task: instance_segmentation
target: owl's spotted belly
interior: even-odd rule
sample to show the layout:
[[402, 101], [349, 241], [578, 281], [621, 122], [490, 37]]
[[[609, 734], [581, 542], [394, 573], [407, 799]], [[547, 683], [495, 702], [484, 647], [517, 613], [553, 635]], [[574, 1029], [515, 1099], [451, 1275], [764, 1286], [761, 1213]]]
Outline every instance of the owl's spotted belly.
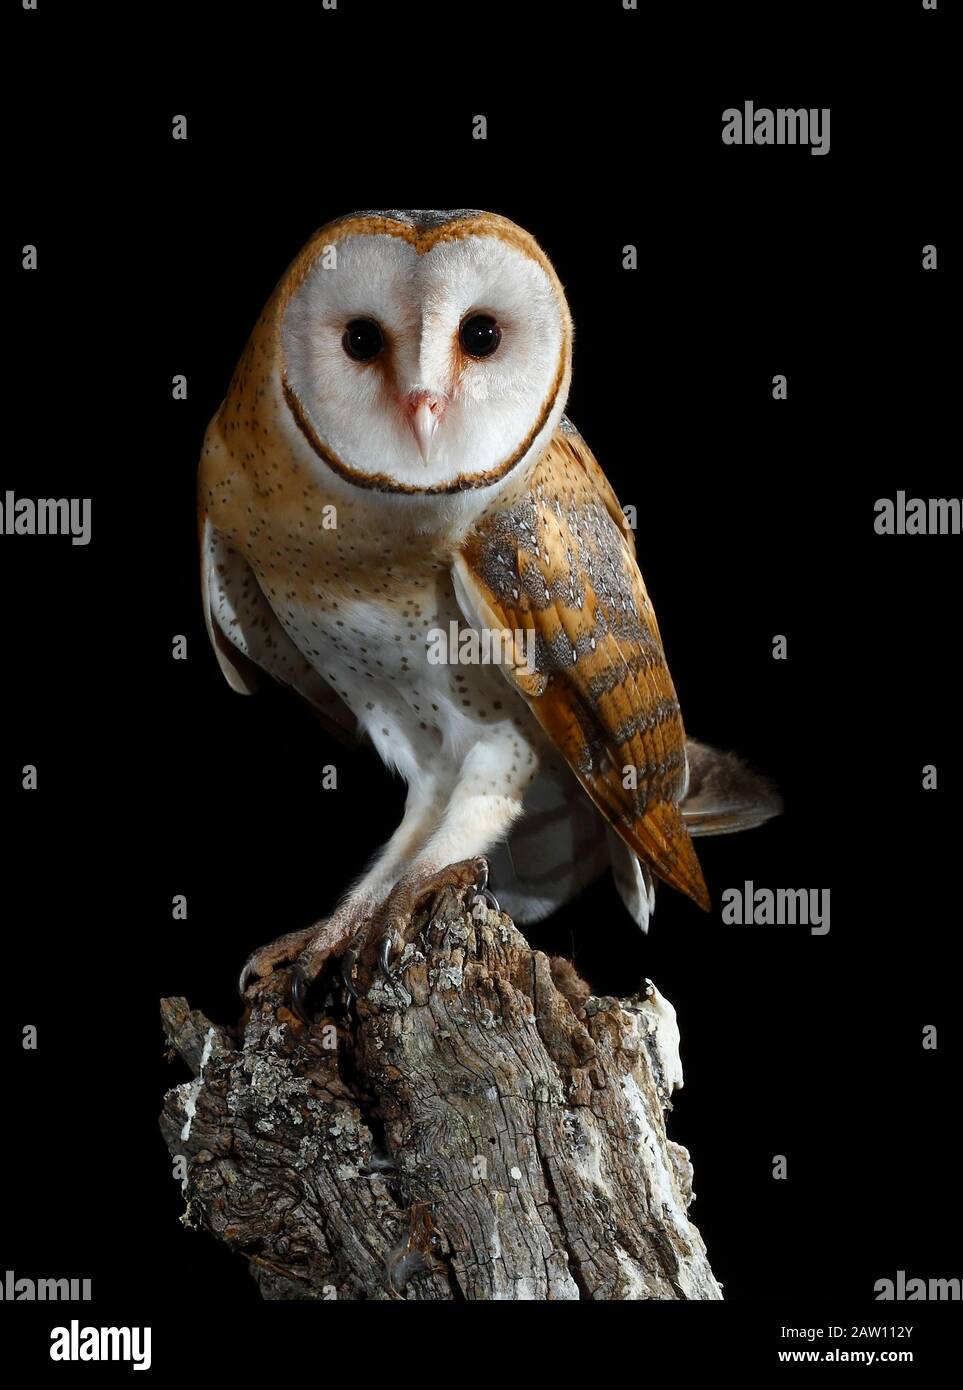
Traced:
[[537, 723], [508, 684], [497, 663], [507, 654], [498, 643], [481, 640], [465, 623], [446, 575], [446, 582], [416, 596], [393, 593], [386, 601], [346, 599], [315, 604], [296, 602], [273, 605], [286, 632], [311, 665], [344, 700], [387, 763], [412, 777], [442, 751], [457, 765], [480, 741], [505, 742], [534, 771], [545, 741]]

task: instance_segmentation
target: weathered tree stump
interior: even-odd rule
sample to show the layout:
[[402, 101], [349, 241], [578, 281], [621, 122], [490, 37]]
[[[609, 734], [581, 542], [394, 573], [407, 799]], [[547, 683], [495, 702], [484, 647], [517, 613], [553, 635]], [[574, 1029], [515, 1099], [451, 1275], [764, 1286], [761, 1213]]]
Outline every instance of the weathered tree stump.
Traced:
[[167, 1039], [195, 1075], [166, 1095], [160, 1126], [172, 1154], [185, 1156], [185, 1224], [205, 1228], [247, 1257], [265, 1299], [547, 1300], [562, 1299], [720, 1299], [701, 1237], [687, 1217], [693, 1173], [686, 1150], [666, 1139], [664, 1119], [679, 1072], [674, 1010], [654, 990], [626, 1000], [592, 997], [569, 963], [532, 950], [507, 917], [478, 904], [470, 910], [448, 889], [430, 917], [424, 913], [390, 980], [377, 976], [348, 1009], [333, 984], [320, 1020], [309, 1028], [289, 1011], [287, 971], [260, 984], [238, 1031], [217, 1027], [179, 998], [161, 1002]]

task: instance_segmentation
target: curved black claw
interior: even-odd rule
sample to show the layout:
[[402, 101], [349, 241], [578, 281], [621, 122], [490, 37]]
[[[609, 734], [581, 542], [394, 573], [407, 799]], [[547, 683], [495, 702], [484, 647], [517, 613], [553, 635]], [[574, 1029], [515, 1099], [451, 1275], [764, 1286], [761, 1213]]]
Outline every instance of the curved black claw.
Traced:
[[490, 909], [499, 914], [501, 910], [497, 899], [488, 887], [489, 875], [489, 868], [488, 861], [482, 857], [480, 861], [481, 867], [472, 902], [472, 906], [480, 900], [485, 902]]
[[293, 971], [291, 981], [291, 1000], [293, 1012], [305, 1023], [309, 1025], [314, 1021], [308, 1009], [307, 1000], [312, 982], [303, 966], [297, 963]]
[[380, 969], [385, 976], [390, 978], [391, 972], [391, 955], [393, 943], [392, 933], [386, 932], [380, 941], [378, 955]]
[[353, 972], [359, 956], [359, 951], [352, 942], [345, 951], [341, 960], [340, 970], [342, 982], [349, 995], [353, 999], [358, 999], [358, 992], [353, 979]]
[[[358, 999], [358, 990], [353, 977], [353, 973], [361, 952], [361, 941], [356, 937], [343, 954], [340, 967], [342, 983], [352, 999]], [[379, 945], [378, 959], [381, 971], [389, 979], [391, 975], [391, 961], [392, 937], [390, 932], [385, 934]]]

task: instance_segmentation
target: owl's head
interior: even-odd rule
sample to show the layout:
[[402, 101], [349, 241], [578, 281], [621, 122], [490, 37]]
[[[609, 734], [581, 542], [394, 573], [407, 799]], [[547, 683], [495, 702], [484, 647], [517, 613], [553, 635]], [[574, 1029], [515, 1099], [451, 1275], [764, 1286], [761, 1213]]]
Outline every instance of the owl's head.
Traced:
[[279, 287], [276, 306], [284, 400], [304, 438], [327, 466], [356, 486], [405, 493], [444, 493], [491, 485], [541, 453], [561, 419], [569, 384], [572, 329], [564, 292], [549, 261], [530, 235], [501, 216], [475, 211], [436, 212], [361, 212], [323, 227], [299, 255]]

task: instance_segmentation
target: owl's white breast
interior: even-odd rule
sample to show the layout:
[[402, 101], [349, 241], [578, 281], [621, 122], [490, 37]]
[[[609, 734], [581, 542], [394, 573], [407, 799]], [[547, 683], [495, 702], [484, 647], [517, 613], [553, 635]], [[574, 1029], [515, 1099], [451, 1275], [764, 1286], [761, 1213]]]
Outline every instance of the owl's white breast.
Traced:
[[[538, 741], [538, 726], [496, 665], [461, 664], [449, 635], [466, 629], [447, 573], [435, 573], [421, 586], [407, 582], [403, 594], [339, 602], [335, 608], [290, 601], [272, 605], [285, 629], [307, 660], [342, 697], [384, 760], [410, 782], [441, 756], [455, 768], [480, 739], [506, 734], [519, 741], [523, 757], [527, 759]], [[439, 662], [428, 659], [439, 650], [438, 632], [444, 635], [444, 646], [452, 660]]]

